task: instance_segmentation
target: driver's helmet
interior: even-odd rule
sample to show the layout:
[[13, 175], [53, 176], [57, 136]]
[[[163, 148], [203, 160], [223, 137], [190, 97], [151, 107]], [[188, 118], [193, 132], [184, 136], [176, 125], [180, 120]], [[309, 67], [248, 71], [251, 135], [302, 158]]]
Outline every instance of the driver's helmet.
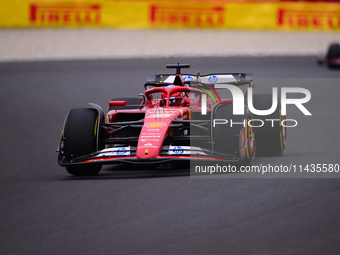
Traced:
[[[177, 106], [181, 105], [184, 95], [184, 93], [182, 92], [177, 92], [175, 93], [174, 93], [170, 96], [169, 101], [169, 105], [172, 106]], [[164, 99], [164, 105], [165, 103], [167, 98], [167, 94], [166, 93], [162, 93], [162, 96], [161, 94], [163, 101]]]

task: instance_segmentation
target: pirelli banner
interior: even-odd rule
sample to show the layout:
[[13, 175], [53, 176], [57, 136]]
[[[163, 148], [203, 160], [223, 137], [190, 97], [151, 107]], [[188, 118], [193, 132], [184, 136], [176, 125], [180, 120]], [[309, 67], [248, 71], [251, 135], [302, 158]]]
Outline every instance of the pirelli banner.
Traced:
[[317, 30], [340, 31], [340, 4], [332, 3], [272, 2], [258, 3], [245, 2], [239, 3], [218, 0], [214, 1], [190, 0], [186, 1], [172, 0], [167, 1], [129, 0], [57, 0], [0, 0], [0, 27], [108, 27], [124, 29], [184, 28], [195, 29], [260, 29], [283, 30]]

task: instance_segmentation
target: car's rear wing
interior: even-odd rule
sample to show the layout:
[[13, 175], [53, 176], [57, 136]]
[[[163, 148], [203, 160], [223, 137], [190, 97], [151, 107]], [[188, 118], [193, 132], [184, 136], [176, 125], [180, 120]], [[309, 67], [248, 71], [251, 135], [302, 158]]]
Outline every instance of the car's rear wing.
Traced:
[[[200, 75], [199, 73], [195, 75], [191, 74], [181, 74], [185, 82], [183, 82], [191, 87], [198, 87], [204, 86], [204, 84], [208, 85], [215, 89], [215, 84], [230, 84], [238, 86], [245, 85], [250, 85], [253, 79], [253, 73], [215, 73], [204, 75]], [[172, 74], [157, 74], [159, 75], [148, 76], [145, 85], [145, 90], [153, 87], [158, 87], [172, 85], [175, 81], [176, 75]]]

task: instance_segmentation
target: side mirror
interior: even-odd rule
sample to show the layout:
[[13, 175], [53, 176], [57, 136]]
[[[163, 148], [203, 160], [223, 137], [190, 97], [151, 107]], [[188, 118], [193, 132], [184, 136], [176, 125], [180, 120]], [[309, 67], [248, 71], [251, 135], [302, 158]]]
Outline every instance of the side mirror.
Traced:
[[109, 106], [115, 107], [118, 106], [126, 106], [126, 101], [109, 101]]

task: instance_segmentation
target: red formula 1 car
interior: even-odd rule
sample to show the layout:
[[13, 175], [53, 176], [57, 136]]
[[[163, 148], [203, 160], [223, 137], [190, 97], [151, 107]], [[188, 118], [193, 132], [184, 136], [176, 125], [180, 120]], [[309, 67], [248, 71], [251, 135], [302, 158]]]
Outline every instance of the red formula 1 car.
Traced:
[[326, 54], [320, 54], [317, 58], [317, 63], [321, 65], [321, 64], [326, 63], [329, 68], [340, 68], [340, 44], [338, 43], [334, 43], [330, 45]]
[[[224, 73], [204, 75], [181, 74], [181, 68], [190, 68], [187, 64], [166, 65], [170, 68], [176, 68], [176, 74], [155, 75], [148, 79], [145, 85], [145, 92], [140, 94], [140, 98], [122, 98], [112, 99], [109, 103], [109, 111], [105, 114], [101, 107], [91, 103], [92, 108], [79, 108], [70, 110], [66, 117], [58, 150], [58, 161], [61, 166], [65, 167], [70, 174], [77, 175], [96, 175], [104, 164], [128, 163], [143, 164], [165, 164], [175, 161], [200, 161], [219, 160], [224, 162], [248, 164], [252, 163], [255, 158], [255, 152], [264, 155], [281, 155], [285, 148], [286, 130], [281, 124], [282, 117], [279, 106], [270, 116], [254, 116], [245, 104], [240, 115], [233, 115], [233, 99], [221, 99], [217, 89], [224, 85], [237, 87], [243, 85], [253, 86], [251, 74], [233, 73]], [[253, 97], [253, 105], [258, 109], [267, 109], [271, 107], [272, 101], [272, 95], [255, 95]], [[274, 123], [265, 123], [264, 118], [271, 119], [281, 120]], [[254, 125], [254, 117], [257, 121], [262, 121], [262, 125]]]

